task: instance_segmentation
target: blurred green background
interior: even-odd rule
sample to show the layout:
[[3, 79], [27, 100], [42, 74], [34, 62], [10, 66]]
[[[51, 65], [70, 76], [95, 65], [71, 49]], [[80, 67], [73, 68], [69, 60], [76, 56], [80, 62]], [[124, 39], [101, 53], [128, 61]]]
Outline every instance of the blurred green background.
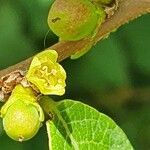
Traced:
[[[75, 61], [69, 59], [64, 61], [62, 63], [66, 70], [68, 75], [67, 84], [67, 92], [65, 96], [57, 99], [69, 98], [79, 100], [92, 106], [110, 116], [126, 133], [136, 150], [150, 150], [150, 15], [145, 15], [120, 28], [114, 33], [112, 33], [108, 39], [102, 41], [92, 48], [90, 52], [83, 57]], [[44, 49], [44, 38], [49, 29], [47, 25], [47, 15], [52, 1], [46, 0], [14, 0], [16, 1], [8, 0], [0, 0], [0, 70], [29, 57], [43, 49]], [[43, 127], [39, 133], [34, 139], [22, 144], [15, 142], [7, 137], [2, 129], [1, 121], [0, 124], [0, 150], [48, 150], [48, 139], [47, 139], [45, 127]], [[57, 37], [50, 31], [46, 39], [46, 47], [47, 47], [57, 42]]]

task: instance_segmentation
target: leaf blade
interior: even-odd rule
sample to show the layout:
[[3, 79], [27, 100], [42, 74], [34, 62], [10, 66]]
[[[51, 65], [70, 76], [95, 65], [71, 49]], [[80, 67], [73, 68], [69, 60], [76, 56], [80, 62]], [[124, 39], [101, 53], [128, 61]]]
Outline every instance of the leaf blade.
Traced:
[[49, 139], [49, 144], [50, 150], [58, 150], [62, 149], [69, 150], [78, 150], [82, 149], [97, 150], [124, 150], [129, 149], [127, 150], [133, 149], [132, 146], [123, 131], [116, 125], [114, 121], [107, 116], [99, 112], [93, 108], [80, 102], [78, 102], [70, 100], [64, 100], [58, 103], [57, 104], [56, 109], [54, 109], [55, 116], [53, 120], [54, 121], [48, 121], [47, 123], [47, 127]]

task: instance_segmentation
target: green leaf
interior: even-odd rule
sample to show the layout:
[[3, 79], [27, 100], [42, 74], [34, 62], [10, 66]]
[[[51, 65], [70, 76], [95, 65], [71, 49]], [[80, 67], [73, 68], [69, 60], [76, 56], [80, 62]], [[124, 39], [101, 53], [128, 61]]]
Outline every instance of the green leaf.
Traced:
[[[57, 103], [53, 102], [50, 104], [50, 109], [52, 109], [48, 111], [53, 111], [54, 115], [52, 120], [47, 121], [47, 128], [49, 139], [49, 148], [53, 150], [63, 150], [61, 149], [70, 150], [124, 150], [132, 150], [133, 148], [123, 131], [118, 127], [114, 121], [107, 116], [99, 112], [93, 108], [80, 102], [75, 101], [71, 100], [64, 100], [62, 101]], [[48, 108], [48, 105], [44, 105]]]

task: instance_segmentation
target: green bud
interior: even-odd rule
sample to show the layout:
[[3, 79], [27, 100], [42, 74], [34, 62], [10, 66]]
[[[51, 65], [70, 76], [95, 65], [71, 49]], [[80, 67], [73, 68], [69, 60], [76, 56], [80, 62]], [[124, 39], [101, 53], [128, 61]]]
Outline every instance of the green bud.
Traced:
[[48, 22], [49, 26], [55, 34], [59, 36], [61, 40], [74, 41], [82, 39], [92, 35], [98, 26], [104, 21], [105, 15], [104, 9], [95, 5], [89, 0], [56, 0], [53, 4], [50, 10], [48, 18]]
[[[17, 141], [25, 141], [30, 139], [34, 136], [35, 136], [41, 126], [41, 124], [44, 119], [44, 115], [42, 110], [40, 106], [37, 102], [30, 101], [30, 96], [27, 94], [26, 96], [25, 94], [27, 90], [27, 89], [22, 87], [19, 85], [14, 89], [13, 94], [10, 98], [1, 109], [1, 116], [3, 119], [3, 126], [5, 131], [9, 137]], [[19, 91], [23, 91], [22, 92], [18, 98], [17, 96], [16, 89], [19, 89]], [[24, 92], [23, 90], [24, 88]]]

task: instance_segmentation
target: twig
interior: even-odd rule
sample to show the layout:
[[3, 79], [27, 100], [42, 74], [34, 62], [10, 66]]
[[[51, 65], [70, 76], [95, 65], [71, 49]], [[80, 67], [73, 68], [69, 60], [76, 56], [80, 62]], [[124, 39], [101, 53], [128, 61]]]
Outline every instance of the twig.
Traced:
[[[96, 36], [92, 42], [95, 43], [102, 39], [114, 30], [121, 26], [122, 25], [146, 13], [150, 12], [150, 0], [118, 0], [119, 2], [119, 7], [118, 9], [113, 16], [105, 21], [105, 22], [100, 28]], [[90, 39], [85, 39], [83, 40], [82, 40], [74, 42], [59, 42], [56, 44], [48, 48], [49, 49], [54, 49], [58, 52], [59, 56], [59, 61], [61, 61], [70, 56], [76, 52], [81, 50], [88, 44]], [[0, 71], [0, 78], [5, 75], [11, 73], [11, 72], [16, 70], [20, 70], [24, 71], [28, 69], [29, 66], [32, 59], [33, 58], [28, 58], [28, 59], [17, 64], [6, 69]]]

